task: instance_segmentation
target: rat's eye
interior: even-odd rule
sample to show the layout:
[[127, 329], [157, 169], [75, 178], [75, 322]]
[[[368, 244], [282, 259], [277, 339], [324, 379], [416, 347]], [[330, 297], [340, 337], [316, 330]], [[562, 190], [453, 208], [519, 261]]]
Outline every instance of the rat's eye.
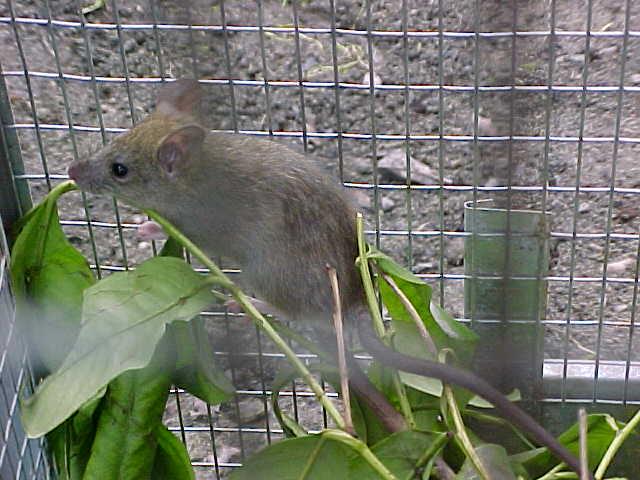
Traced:
[[128, 168], [126, 165], [117, 162], [112, 164], [111, 169], [114, 176], [118, 178], [124, 178], [128, 173]]

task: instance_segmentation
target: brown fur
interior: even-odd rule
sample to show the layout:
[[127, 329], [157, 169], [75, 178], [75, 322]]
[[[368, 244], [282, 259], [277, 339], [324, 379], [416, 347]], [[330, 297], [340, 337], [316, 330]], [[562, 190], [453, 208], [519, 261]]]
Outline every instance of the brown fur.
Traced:
[[[180, 172], [171, 178], [158, 162], [157, 151], [171, 133], [197, 122], [197, 117], [190, 109], [195, 105], [193, 93], [198, 89], [178, 82], [167, 87], [158, 102], [158, 109], [130, 131], [120, 136], [87, 161], [73, 165], [70, 170], [81, 188], [97, 193], [110, 193], [140, 207], [154, 209], [173, 223], [211, 256], [225, 256], [237, 263], [244, 271], [247, 285], [266, 301], [294, 318], [309, 318], [329, 323], [332, 301], [325, 265], [337, 268], [345, 310], [361, 295], [359, 279], [354, 264], [356, 256], [355, 211], [342, 187], [311, 159], [275, 142], [264, 139], [234, 134], [208, 133], [203, 143], [181, 162]], [[112, 176], [111, 166], [114, 161], [128, 166], [129, 174], [125, 181]], [[176, 90], [186, 87], [190, 94], [186, 97]]]

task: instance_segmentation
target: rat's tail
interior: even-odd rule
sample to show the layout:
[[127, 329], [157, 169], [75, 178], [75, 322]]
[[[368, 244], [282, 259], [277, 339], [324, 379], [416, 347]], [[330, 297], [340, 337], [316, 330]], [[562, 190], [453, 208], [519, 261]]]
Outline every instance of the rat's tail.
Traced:
[[[369, 321], [361, 320], [358, 324], [361, 343], [374, 358], [387, 366], [403, 371], [427, 377], [436, 378], [444, 382], [462, 387], [480, 396], [491, 403], [500, 414], [504, 418], [520, 429], [537, 443], [546, 447], [580, 476], [580, 465], [576, 457], [563, 446], [548, 432], [530, 416], [520, 408], [510, 401], [500, 392], [484, 380], [471, 372], [446, 364], [420, 359], [402, 354], [388, 347], [377, 337]], [[592, 480], [593, 476], [589, 473], [588, 478]]]

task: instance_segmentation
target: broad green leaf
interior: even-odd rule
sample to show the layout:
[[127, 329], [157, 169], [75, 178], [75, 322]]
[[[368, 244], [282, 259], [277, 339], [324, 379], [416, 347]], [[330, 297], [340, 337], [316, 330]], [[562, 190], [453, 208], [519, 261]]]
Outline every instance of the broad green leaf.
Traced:
[[30, 437], [37, 437], [56, 427], [115, 377], [128, 370], [145, 367], [150, 360], [157, 344], [164, 333], [167, 322], [187, 321], [213, 301], [207, 280], [182, 260], [165, 257], [156, 257], [141, 264], [136, 270], [113, 274], [85, 291], [82, 315], [82, 326], [75, 345], [58, 370], [44, 380], [31, 398], [24, 400], [21, 408], [25, 430]]
[[[216, 368], [211, 346], [201, 317], [197, 317], [188, 323], [179, 322], [170, 325], [170, 332], [173, 337], [176, 351], [176, 367], [173, 378], [175, 385], [186, 390], [206, 402], [213, 405], [218, 404], [228, 399], [233, 395], [234, 387], [221, 371]], [[159, 255], [165, 257], [183, 258], [183, 248], [175, 238], [169, 237], [166, 241]]]
[[151, 477], [154, 480], [191, 480], [195, 479], [194, 471], [191, 465], [189, 455], [183, 443], [163, 425], [156, 425], [155, 434], [157, 441], [157, 451]]
[[[494, 444], [484, 444], [474, 448], [483, 465], [489, 474], [492, 480], [516, 480], [517, 478], [513, 470], [508, 456], [506, 450], [502, 446]], [[467, 457], [460, 471], [455, 478], [457, 480], [482, 480], [482, 478], [473, 465], [470, 459]]]
[[201, 318], [197, 318], [187, 323], [182, 322], [174, 323], [169, 327], [174, 339], [177, 356], [177, 365], [173, 375], [174, 383], [207, 403], [214, 405], [221, 403], [233, 396], [234, 387], [224, 374], [216, 367], [211, 345], [203, 325]]
[[[416, 474], [424, 468], [430, 460], [438, 454], [446, 442], [446, 433], [430, 433], [413, 431], [397, 432], [372, 446], [371, 450], [386, 467], [399, 479], [407, 479], [420, 478]], [[356, 471], [352, 473], [353, 478], [366, 478], [363, 471], [362, 476]], [[433, 450], [427, 458], [422, 458], [429, 449]], [[427, 474], [424, 478], [429, 478]]]
[[[598, 464], [612, 441], [615, 437], [617, 430], [614, 426], [619, 424], [610, 414], [589, 414], [587, 418], [588, 440], [588, 457], [590, 470], [593, 470]], [[538, 448], [534, 450], [515, 455], [512, 458], [522, 463], [528, 471], [533, 474], [540, 475], [546, 472], [558, 463], [555, 457], [545, 448]], [[576, 423], [557, 438], [570, 452], [577, 456], [579, 451], [579, 436], [577, 423]]]
[[71, 420], [60, 425], [52, 431], [47, 434], [46, 438], [48, 448], [53, 458], [56, 468], [59, 480], [82, 480], [90, 452], [96, 425], [89, 425], [90, 430], [79, 434], [73, 430]]
[[161, 424], [162, 417], [171, 384], [171, 370], [176, 360], [166, 338], [159, 345], [150, 363], [144, 368], [127, 371], [111, 382], [108, 386], [100, 416], [97, 430], [83, 480], [94, 480], [145, 479], [150, 477], [156, 455], [157, 439], [156, 430]]
[[101, 390], [75, 413], [71, 418], [46, 435], [47, 442], [53, 456], [60, 480], [79, 480], [83, 478], [95, 435], [98, 418], [97, 413], [107, 388]]
[[[384, 426], [379, 418], [359, 396], [351, 389], [350, 396], [352, 419], [353, 425], [358, 438], [368, 445], [372, 445], [391, 435]], [[393, 405], [392, 397], [383, 385], [385, 383], [382, 376], [387, 371], [374, 361], [369, 367], [367, 374], [374, 386], [384, 394], [390, 401]], [[322, 364], [313, 367], [321, 372], [324, 380], [328, 382], [337, 392], [342, 393], [339, 373], [336, 367]]]
[[[415, 308], [438, 350], [447, 347], [452, 348], [456, 353], [460, 361], [464, 364], [470, 360], [477, 340], [477, 335], [456, 320], [437, 304], [431, 302], [431, 288], [418, 277], [412, 273], [396, 264], [391, 258], [379, 252], [374, 252], [369, 254], [368, 258], [374, 261], [377, 267], [393, 281]], [[381, 274], [378, 278], [378, 284], [381, 297], [393, 320], [393, 324], [396, 334], [394, 341], [397, 349], [408, 354], [414, 354], [419, 353], [420, 358], [430, 358], [423, 341], [411, 316], [398, 296]]]
[[[357, 416], [354, 416], [354, 425], [361, 439], [369, 445], [376, 444], [391, 434], [383, 424], [376, 414], [368, 406], [364, 401], [358, 399], [356, 395], [351, 396], [356, 399], [353, 407], [358, 407]], [[368, 367], [366, 373], [371, 382], [387, 399], [391, 405], [400, 411], [400, 404], [394, 387], [390, 369], [378, 362], [374, 361]], [[360, 421], [364, 425], [359, 425]]]
[[85, 434], [90, 431], [93, 432], [92, 428], [95, 421], [94, 416], [99, 408], [106, 391], [106, 387], [96, 392], [98, 393], [76, 411], [73, 417], [73, 430], [77, 435]]
[[360, 480], [364, 479], [375, 480], [383, 478], [362, 458], [362, 454], [354, 445], [366, 446], [350, 436], [348, 441], [336, 440], [329, 432], [339, 437], [348, 437], [346, 433], [334, 431], [326, 431], [320, 434], [284, 440], [271, 445], [249, 458], [241, 468], [232, 472], [229, 480]]
[[12, 286], [16, 300], [18, 325], [27, 339], [37, 374], [43, 374], [56, 370], [75, 341], [79, 329], [83, 290], [96, 282], [85, 258], [69, 243], [60, 226], [56, 204], [60, 195], [72, 189], [74, 185], [62, 184], [54, 189], [43, 201], [19, 221], [20, 228], [11, 253], [11, 268]]

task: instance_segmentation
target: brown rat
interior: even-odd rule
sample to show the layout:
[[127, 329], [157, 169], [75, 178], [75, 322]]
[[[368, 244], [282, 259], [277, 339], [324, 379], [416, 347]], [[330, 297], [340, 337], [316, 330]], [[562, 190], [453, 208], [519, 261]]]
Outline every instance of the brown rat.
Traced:
[[[197, 81], [180, 80], [162, 87], [156, 110], [130, 131], [118, 137], [86, 161], [74, 163], [69, 169], [69, 175], [83, 190], [114, 195], [135, 206], [155, 210], [166, 218], [210, 255], [228, 257], [241, 267], [247, 283], [258, 295], [290, 318], [310, 320], [325, 331], [331, 328], [332, 297], [325, 266], [330, 265], [337, 269], [345, 317], [356, 317], [363, 309], [364, 299], [360, 280], [354, 261], [357, 255], [354, 209], [346, 192], [310, 158], [271, 140], [236, 134], [212, 133], [203, 128], [195, 112], [202, 98]], [[575, 458], [530, 417], [484, 381], [472, 374], [450, 366], [411, 358], [391, 351], [378, 341], [367, 325], [361, 337], [364, 344], [376, 358], [395, 367], [462, 386], [491, 401], [504, 416], [530, 435], [536, 441], [546, 446], [574, 469], [580, 468]], [[361, 370], [351, 369], [353, 388], [367, 398], [390, 430], [406, 428], [404, 420], [367, 381]], [[360, 320], [360, 326], [369, 324], [368, 319]]]

